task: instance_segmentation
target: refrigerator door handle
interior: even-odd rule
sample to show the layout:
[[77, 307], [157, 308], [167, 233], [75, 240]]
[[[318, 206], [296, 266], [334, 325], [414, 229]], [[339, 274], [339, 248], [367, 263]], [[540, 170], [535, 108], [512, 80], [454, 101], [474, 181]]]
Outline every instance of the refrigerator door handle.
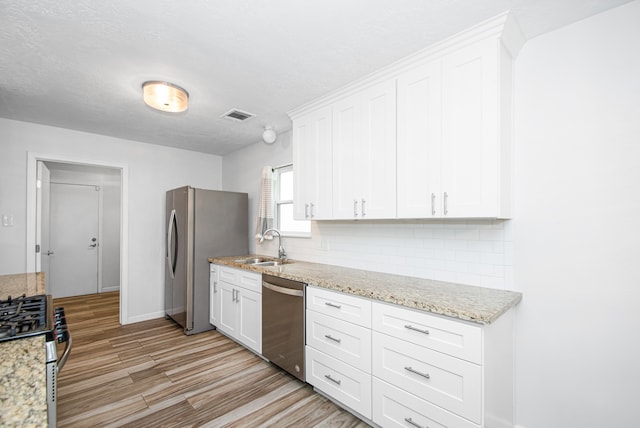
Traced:
[[174, 225], [176, 221], [176, 210], [172, 208], [171, 212], [170, 217], [168, 224], [167, 235], [167, 258], [169, 265], [169, 271], [172, 279], [175, 279], [175, 261], [173, 257], [172, 250], [173, 233]]

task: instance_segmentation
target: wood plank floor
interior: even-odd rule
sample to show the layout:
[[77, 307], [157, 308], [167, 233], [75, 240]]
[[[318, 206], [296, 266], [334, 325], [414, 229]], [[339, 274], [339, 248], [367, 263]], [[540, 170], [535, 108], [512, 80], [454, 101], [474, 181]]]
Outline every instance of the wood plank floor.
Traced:
[[311, 387], [277, 368], [216, 331], [187, 336], [172, 322], [163, 318], [122, 326], [118, 322], [119, 292], [54, 299], [55, 306], [64, 306], [73, 341], [72, 353], [58, 380], [58, 427], [353, 427], [362, 428], [368, 425], [313, 391]]

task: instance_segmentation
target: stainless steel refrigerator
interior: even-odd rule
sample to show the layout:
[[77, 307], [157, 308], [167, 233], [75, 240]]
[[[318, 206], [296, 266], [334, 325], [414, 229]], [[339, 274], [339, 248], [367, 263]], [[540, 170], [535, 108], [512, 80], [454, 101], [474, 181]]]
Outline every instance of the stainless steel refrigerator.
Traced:
[[168, 191], [166, 197], [166, 252], [165, 275], [165, 314], [184, 328], [185, 335], [194, 334], [214, 328], [209, 322], [209, 257], [233, 255], [243, 255], [248, 253], [248, 194], [242, 193], [198, 189], [187, 186]]

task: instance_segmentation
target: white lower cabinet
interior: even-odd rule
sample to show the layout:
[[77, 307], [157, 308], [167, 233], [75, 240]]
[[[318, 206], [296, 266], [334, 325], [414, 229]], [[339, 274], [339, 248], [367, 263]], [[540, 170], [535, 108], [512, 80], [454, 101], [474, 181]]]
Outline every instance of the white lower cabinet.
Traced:
[[482, 325], [308, 285], [306, 296], [306, 381], [324, 394], [366, 420], [380, 427], [428, 428], [514, 428], [513, 332], [514, 310], [509, 310], [490, 325]]
[[221, 332], [256, 352], [261, 354], [262, 348], [262, 311], [261, 274], [238, 269], [230, 268], [226, 266], [212, 265], [212, 269], [217, 268], [218, 280], [213, 283], [211, 288], [212, 294], [211, 301], [213, 305], [211, 311], [210, 320]]
[[374, 332], [372, 353], [373, 357], [373, 376], [395, 385], [404, 390], [463, 417], [477, 424], [481, 423], [482, 409], [482, 370], [481, 366], [463, 360], [376, 332]]
[[478, 428], [479, 426], [457, 416], [433, 404], [377, 378], [373, 377], [372, 386], [373, 390], [372, 397], [373, 421], [382, 427], [401, 428], [411, 427], [434, 428]]
[[371, 330], [363, 327], [339, 320], [335, 318], [313, 311], [308, 311], [306, 318], [306, 343], [310, 346], [324, 353], [369, 373], [371, 372]]
[[339, 360], [329, 356], [307, 345], [306, 350], [306, 381], [319, 390], [353, 410], [366, 418], [371, 419], [371, 375]]
[[305, 351], [306, 381], [324, 394], [366, 419], [371, 420], [371, 300], [312, 286], [306, 286], [306, 346]]

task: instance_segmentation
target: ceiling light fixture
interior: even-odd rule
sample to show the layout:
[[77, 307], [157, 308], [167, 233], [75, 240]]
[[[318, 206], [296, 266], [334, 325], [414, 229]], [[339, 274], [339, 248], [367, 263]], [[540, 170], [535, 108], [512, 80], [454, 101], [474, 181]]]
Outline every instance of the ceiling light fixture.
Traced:
[[167, 112], [177, 113], [185, 111], [188, 107], [189, 94], [186, 90], [174, 84], [162, 81], [147, 81], [142, 84], [144, 102], [149, 106], [155, 109]]
[[272, 144], [276, 141], [277, 135], [276, 133], [271, 126], [265, 126], [265, 129], [262, 135], [262, 137], [263, 141], [267, 144]]

